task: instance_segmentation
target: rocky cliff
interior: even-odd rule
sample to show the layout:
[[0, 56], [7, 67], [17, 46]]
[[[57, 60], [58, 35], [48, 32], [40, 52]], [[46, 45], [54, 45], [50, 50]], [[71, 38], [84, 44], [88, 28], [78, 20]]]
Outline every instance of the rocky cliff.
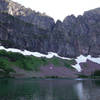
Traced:
[[33, 11], [29, 8], [26, 9], [25, 7], [17, 3], [10, 0], [0, 0], [0, 10], [4, 12], [6, 12], [11, 15], [14, 16], [18, 17], [16, 18], [21, 18], [19, 19], [26, 21], [24, 22], [33, 23], [31, 24], [36, 25], [40, 28], [47, 29], [47, 30], [51, 30], [54, 24], [54, 22], [53, 18], [52, 18], [48, 16], [43, 13], [42, 15], [42, 13]]
[[59, 55], [71, 57], [75, 57], [81, 54], [86, 55], [99, 56], [100, 54], [100, 8], [95, 9], [85, 12], [84, 13], [82, 16], [80, 15], [77, 17], [73, 16], [75, 15], [67, 16], [62, 23], [59, 19], [55, 24], [54, 19], [44, 14], [42, 14], [38, 12], [32, 11], [31, 9], [27, 8], [24, 7], [19, 4], [14, 2], [10, 0], [0, 0], [0, 44], [5, 46], [6, 47], [12, 47], [22, 49], [26, 49], [32, 51], [36, 51], [44, 53], [46, 53], [50, 51], [58, 53]]

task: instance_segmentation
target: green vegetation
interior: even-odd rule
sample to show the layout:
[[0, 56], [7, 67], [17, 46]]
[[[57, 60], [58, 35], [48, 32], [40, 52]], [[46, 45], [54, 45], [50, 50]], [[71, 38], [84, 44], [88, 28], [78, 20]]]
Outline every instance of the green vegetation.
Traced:
[[[12, 65], [19, 66], [19, 67], [24, 69], [27, 70], [33, 70], [37, 71], [39, 68], [39, 66], [43, 65], [47, 62], [42, 59], [44, 58], [39, 58], [32, 56], [25, 56], [19, 53], [7, 52], [3, 50], [1, 50], [0, 53], [0, 58], [3, 57], [1, 58], [5, 61], [4, 62], [8, 64], [8, 66], [11, 66], [7, 63], [11, 63]], [[8, 59], [8, 62], [5, 60]]]
[[100, 78], [100, 70], [95, 71], [92, 75], [93, 76], [99, 76]]
[[98, 70], [93, 73], [91, 75], [92, 78], [100, 78], [100, 70]]
[[50, 62], [55, 66], [62, 66], [61, 61], [62, 60], [56, 57], [51, 58], [53, 59], [48, 59], [48, 62]]
[[78, 78], [89, 78], [89, 76], [80, 74], [79, 73]]
[[0, 50], [0, 69], [1, 69], [7, 74], [11, 73], [9, 72], [14, 72], [13, 67], [16, 66], [26, 70], [30, 70], [39, 71], [40, 66], [45, 66], [49, 64], [53, 64], [55, 67], [58, 66], [65, 66], [69, 68], [72, 68], [72, 66], [70, 66], [76, 62], [73, 60], [65, 60], [55, 57], [54, 57], [50, 59], [45, 58], [43, 57], [39, 58], [34, 56], [25, 56], [19, 53], [7, 52], [4, 50]]
[[87, 75], [82, 74], [78, 74], [78, 78], [94, 78], [92, 79], [100, 78], [100, 70], [98, 70], [92, 73], [92, 74], [87, 76]]
[[56, 79], [61, 77], [55, 76], [47, 76], [44, 78], [49, 78]]
[[66, 66], [68, 68], [75, 69], [71, 66], [77, 63], [76, 62], [73, 58], [72, 60], [64, 60], [63, 63], [64, 61], [64, 66]]
[[0, 75], [1, 75], [5, 74], [3, 75], [8, 76], [10, 72], [14, 72], [15, 71], [11, 68], [11, 64], [6, 57], [5, 59], [2, 57], [0, 57], [0, 69], [2, 69], [2, 72], [1, 70]]

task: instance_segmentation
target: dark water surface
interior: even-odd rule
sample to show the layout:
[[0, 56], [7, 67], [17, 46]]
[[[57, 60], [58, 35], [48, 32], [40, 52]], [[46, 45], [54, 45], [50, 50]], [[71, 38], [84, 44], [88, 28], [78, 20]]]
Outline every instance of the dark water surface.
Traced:
[[100, 80], [68, 80], [64, 79], [54, 80], [43, 80], [27, 79], [1, 79], [0, 82], [0, 100], [100, 100]]

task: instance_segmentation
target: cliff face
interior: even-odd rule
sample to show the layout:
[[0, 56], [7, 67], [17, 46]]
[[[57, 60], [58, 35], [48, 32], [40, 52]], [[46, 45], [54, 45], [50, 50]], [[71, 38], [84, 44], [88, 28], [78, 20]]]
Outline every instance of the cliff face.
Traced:
[[24, 22], [33, 23], [31, 24], [36, 25], [40, 28], [47, 29], [47, 30], [51, 30], [54, 24], [54, 22], [53, 18], [50, 17], [44, 14], [37, 12], [33, 11], [29, 8], [25, 8], [25, 7], [17, 3], [10, 0], [0, 0], [0, 10], [4, 12], [6, 12], [11, 15], [13, 16], [17, 16], [16, 17], [21, 19], [22, 20], [26, 21]]
[[50, 51], [58, 53], [60, 55], [64, 56], [75, 57], [81, 54], [86, 55], [91, 54], [89, 55], [95, 56], [99, 56], [100, 54], [100, 8], [99, 8], [85, 12], [82, 17], [80, 14], [78, 17], [73, 16], [75, 15], [67, 16], [62, 23], [59, 19], [55, 24], [53, 18], [43, 14], [35, 12], [28, 8], [26, 8], [16, 3], [9, 0], [0, 0], [0, 37], [1, 45], [3, 45], [7, 47], [12, 47], [22, 49], [26, 49], [32, 51], [37, 51], [41, 52], [46, 53]]

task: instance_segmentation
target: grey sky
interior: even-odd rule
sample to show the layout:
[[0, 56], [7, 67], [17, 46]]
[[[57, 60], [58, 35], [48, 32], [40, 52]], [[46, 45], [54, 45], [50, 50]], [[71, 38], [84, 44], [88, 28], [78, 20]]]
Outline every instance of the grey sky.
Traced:
[[18, 2], [22, 4], [26, 7], [29, 7], [36, 11], [38, 11], [42, 13], [44, 12], [48, 15], [52, 17], [56, 20], [58, 19], [62, 20], [68, 15], [75, 14], [76, 16], [80, 14], [83, 14], [84, 11], [88, 11], [87, 10], [96, 8], [100, 6], [100, 0], [12, 0]]

